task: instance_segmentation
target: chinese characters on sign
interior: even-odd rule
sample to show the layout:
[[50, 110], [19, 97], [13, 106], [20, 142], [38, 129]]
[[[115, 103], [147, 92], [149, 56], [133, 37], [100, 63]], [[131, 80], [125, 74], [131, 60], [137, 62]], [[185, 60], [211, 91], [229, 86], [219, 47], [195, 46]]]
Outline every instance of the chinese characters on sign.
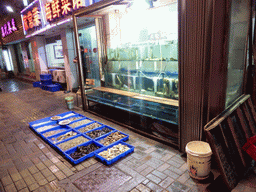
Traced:
[[34, 29], [33, 28], [41, 26], [41, 18], [40, 13], [39, 6], [35, 6], [37, 7], [34, 7], [30, 9], [24, 14], [23, 15], [23, 22], [24, 30], [27, 31], [30, 29]]
[[3, 38], [11, 34], [15, 31], [17, 31], [16, 23], [15, 22], [14, 18], [12, 18], [11, 21], [7, 21], [7, 23], [5, 23], [2, 27], [1, 25], [1, 30], [2, 36]]
[[46, 19], [48, 22], [51, 22], [58, 18], [59, 18], [72, 13], [73, 10], [76, 10], [80, 8], [85, 6], [84, 1], [80, 0], [53, 0], [52, 2], [48, 3], [46, 3], [44, 7], [45, 7], [45, 11]]

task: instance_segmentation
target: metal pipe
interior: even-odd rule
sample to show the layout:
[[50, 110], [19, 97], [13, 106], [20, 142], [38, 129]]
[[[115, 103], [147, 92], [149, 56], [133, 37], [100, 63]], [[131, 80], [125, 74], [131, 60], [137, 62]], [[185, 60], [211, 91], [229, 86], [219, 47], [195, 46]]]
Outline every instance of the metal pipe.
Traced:
[[77, 19], [75, 15], [74, 14], [72, 15], [73, 19], [73, 25], [75, 40], [76, 49], [78, 61], [79, 80], [80, 84], [81, 94], [83, 110], [87, 111], [88, 110], [87, 99], [86, 94], [85, 96], [84, 80], [82, 64], [81, 53], [79, 39], [77, 23]]

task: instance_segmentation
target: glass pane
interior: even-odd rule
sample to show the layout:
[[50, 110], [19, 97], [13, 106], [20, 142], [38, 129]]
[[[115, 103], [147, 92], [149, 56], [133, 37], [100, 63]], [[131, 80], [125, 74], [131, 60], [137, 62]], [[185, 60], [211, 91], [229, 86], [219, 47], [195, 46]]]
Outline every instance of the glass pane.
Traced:
[[170, 1], [160, 1], [152, 2], [149, 4], [144, 1], [135, 1], [117, 13], [113, 13], [109, 14], [107, 30], [108, 38], [107, 54], [108, 58], [108, 62], [104, 69], [105, 75], [105, 83], [107, 87], [138, 93], [146, 95], [178, 99], [178, 13], [177, 2]]
[[62, 44], [60, 34], [59, 36], [55, 36], [50, 38], [46, 38], [46, 47], [45, 45], [47, 59], [48, 65], [48, 67], [53, 68], [63, 68], [64, 66], [64, 58]]
[[231, 7], [231, 17], [230, 30], [228, 58], [228, 78], [226, 94], [226, 107], [242, 94], [243, 79], [243, 75], [244, 63], [246, 55], [245, 53], [247, 37], [248, 33], [249, 21], [249, 16], [250, 6], [249, 1], [233, 0]]
[[79, 36], [79, 40], [81, 51], [82, 60], [83, 72], [84, 77], [88, 79], [94, 79], [95, 81], [95, 86], [100, 86], [100, 77], [99, 68], [98, 49], [97, 40], [95, 22], [95, 18], [86, 18], [80, 17], [82, 18], [78, 18], [78, 22], [80, 22], [80, 23], [84, 21], [85, 25], [84, 23], [81, 28], [80, 26], [78, 30]]
[[28, 56], [29, 68], [30, 72], [35, 72], [34, 62], [33, 57], [31, 45], [30, 41], [29, 43], [28, 45], [28, 49], [29, 53], [28, 54], [29, 58]]

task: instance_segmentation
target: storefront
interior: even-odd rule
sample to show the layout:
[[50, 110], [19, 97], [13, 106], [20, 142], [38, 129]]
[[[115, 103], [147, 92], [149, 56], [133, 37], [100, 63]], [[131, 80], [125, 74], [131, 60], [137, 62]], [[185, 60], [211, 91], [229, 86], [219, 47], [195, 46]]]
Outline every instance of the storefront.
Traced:
[[21, 45], [25, 39], [22, 28], [22, 24], [21, 19], [19, 15], [15, 15], [17, 16], [10, 17], [6, 17], [0, 22], [1, 32], [1, 39], [2, 44], [0, 52], [1, 54], [0, 61], [0, 65], [1, 71], [8, 73], [12, 72], [16, 75], [24, 72], [26, 67], [23, 58], [22, 50], [21, 49]]
[[[56, 81], [66, 83], [69, 91], [80, 86], [84, 110], [88, 109], [88, 101], [116, 109], [123, 115], [122, 117], [130, 120], [124, 123], [128, 123], [132, 119], [139, 119], [143, 133], [177, 146], [183, 151], [187, 142], [203, 139], [203, 126], [213, 117], [222, 111], [227, 105], [244, 92], [241, 88], [243, 84], [246, 70], [244, 63], [245, 55], [240, 54], [242, 49], [248, 50], [249, 45], [245, 44], [248, 33], [239, 33], [238, 27], [234, 27], [232, 12], [238, 8], [244, 13], [242, 17], [235, 15], [241, 20], [235, 25], [249, 29], [250, 2], [228, 1], [221, 5], [214, 1], [204, 4], [171, 0], [143, 1], [130, 1], [104, 0], [95, 2], [85, 1], [80, 8], [77, 3], [83, 1], [66, 1], [68, 9], [60, 8], [59, 12], [54, 13], [51, 4], [43, 0], [35, 3], [29, 8], [22, 12], [23, 23], [29, 11], [33, 10], [35, 5], [40, 7], [41, 24], [30, 29], [28, 24], [25, 34], [30, 43], [37, 81], [41, 73], [52, 73]], [[94, 79], [94, 89], [90, 94], [85, 95], [85, 79]], [[231, 48], [240, 59], [236, 60], [235, 68], [229, 61], [234, 57], [226, 55], [228, 48], [228, 41]], [[239, 46], [231, 43], [236, 42], [236, 33], [240, 36]], [[231, 78], [239, 74], [239, 78], [235, 83]], [[220, 6], [221, 14], [219, 14], [216, 5]], [[190, 8], [197, 6], [197, 10]], [[232, 91], [237, 92], [230, 96]], [[230, 23], [230, 27], [225, 23]]]

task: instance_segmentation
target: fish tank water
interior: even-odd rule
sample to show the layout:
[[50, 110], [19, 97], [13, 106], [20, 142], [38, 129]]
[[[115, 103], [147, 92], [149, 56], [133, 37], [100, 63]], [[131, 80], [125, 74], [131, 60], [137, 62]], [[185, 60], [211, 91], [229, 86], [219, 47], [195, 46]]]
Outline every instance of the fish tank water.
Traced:
[[102, 70], [104, 70], [105, 86], [108, 87], [126, 91], [134, 92], [146, 95], [168, 98], [178, 100], [178, 23], [177, 2], [168, 0], [170, 1], [157, 1], [150, 4], [138, 4], [144, 1], [135, 1], [130, 7], [126, 7], [125, 11], [110, 15], [108, 28], [110, 35], [107, 52], [107, 63]]
[[[107, 59], [102, 60], [102, 77], [101, 81], [104, 82], [104, 86], [94, 88], [93, 92], [87, 94], [88, 100], [101, 104], [92, 107], [97, 112], [136, 128], [163, 138], [172, 139], [177, 145], [178, 131], [178, 97], [179, 99], [178, 86], [178, 8], [176, 0], [159, 0], [155, 1], [135, 0], [129, 4], [125, 4], [119, 9], [116, 7], [108, 12], [104, 17], [106, 36]], [[115, 113], [110, 113], [109, 106], [116, 109]]]

